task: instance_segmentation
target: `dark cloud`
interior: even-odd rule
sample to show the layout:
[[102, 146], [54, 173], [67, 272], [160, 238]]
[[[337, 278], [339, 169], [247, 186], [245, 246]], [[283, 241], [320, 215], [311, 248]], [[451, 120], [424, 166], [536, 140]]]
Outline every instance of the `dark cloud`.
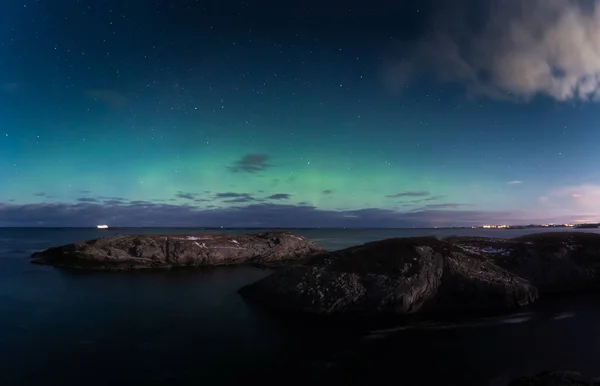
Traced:
[[80, 193], [83, 194], [90, 194], [93, 193], [89, 190], [81, 190]]
[[323, 189], [322, 194], [329, 195], [333, 193], [333, 190], [332, 190], [326, 189], [328, 190], [324, 190]]
[[272, 166], [268, 161], [270, 157], [265, 154], [247, 154], [240, 159], [236, 161], [233, 165], [228, 167], [232, 172], [236, 172], [255, 173], [262, 171]]
[[92, 89], [87, 91], [87, 95], [92, 99], [103, 102], [107, 104], [111, 107], [117, 109], [125, 108], [130, 104], [130, 100], [126, 96], [119, 92], [115, 90], [105, 89]]
[[178, 191], [175, 195], [175, 197], [183, 199], [193, 200], [196, 198], [197, 194], [193, 193], [188, 193], [180, 191]]
[[[91, 203], [66, 203], [17, 205], [8, 203], [0, 203], [0, 226], [93, 226], [103, 222], [111, 226], [184, 226], [205, 227], [217, 226], [236, 227], [251, 227], [255, 226], [278, 227], [411, 227], [454, 226], [490, 223], [508, 223], [524, 220], [509, 212], [491, 212], [471, 210], [443, 210], [438, 207], [416, 211], [404, 212], [375, 208], [339, 211], [321, 210], [309, 205], [286, 205], [271, 203], [264, 203], [226, 208], [207, 208], [201, 209], [187, 205], [177, 205], [154, 203], [143, 201], [136, 201], [121, 205]], [[535, 220], [530, 218], [526, 222]]]
[[153, 202], [144, 200], [133, 200], [135, 201], [130, 201], [129, 204], [135, 206], [150, 206], [155, 205]]
[[418, 209], [416, 209], [417, 211], [424, 210], [446, 209], [451, 209], [463, 207], [467, 206], [471, 206], [469, 204], [459, 203], [441, 203], [437, 204], [432, 204], [426, 205]]
[[97, 198], [89, 197], [79, 197], [81, 198], [77, 198], [78, 203], [79, 202], [83, 202], [94, 203], [101, 201]]
[[278, 193], [280, 194], [274, 194], [270, 196], [267, 197], [267, 199], [276, 200], [285, 200], [290, 199], [292, 195], [290, 194], [282, 193]]
[[437, 201], [446, 197], [445, 195], [437, 195], [435, 196], [428, 197], [426, 198], [413, 200], [407, 201], [403, 204], [407, 205], [410, 205], [419, 203], [428, 202]]
[[33, 196], [42, 197], [47, 197], [47, 193], [43, 192], [38, 192], [33, 194], [35, 195]]
[[123, 197], [113, 196], [100, 196], [97, 198], [104, 200], [115, 200], [124, 201], [124, 202], [128, 201], [128, 199]]
[[252, 199], [253, 198], [251, 194], [247, 193], [238, 193], [230, 192], [226, 192], [224, 193], [219, 193], [215, 194], [215, 197], [220, 199], [227, 198], [248, 198]]
[[425, 191], [406, 191], [408, 192], [403, 192], [391, 195], [388, 195], [385, 197], [390, 198], [394, 198], [413, 197], [423, 197], [428, 196], [431, 194], [429, 192]]
[[254, 202], [255, 200], [254, 198], [250, 197], [242, 197], [240, 198], [236, 198], [225, 200], [224, 200], [221, 202], [228, 203], [247, 203]]
[[424, 199], [421, 201], [434, 201], [442, 199], [446, 197], [445, 195], [435, 195], [437, 196], [432, 196]]

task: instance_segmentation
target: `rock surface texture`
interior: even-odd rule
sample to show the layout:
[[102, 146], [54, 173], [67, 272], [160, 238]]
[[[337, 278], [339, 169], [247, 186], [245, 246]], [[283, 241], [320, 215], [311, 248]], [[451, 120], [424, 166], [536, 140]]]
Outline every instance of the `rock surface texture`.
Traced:
[[512, 381], [508, 386], [600, 386], [600, 378], [592, 377], [580, 374], [580, 373], [572, 371], [548, 371], [532, 376], [519, 378]]
[[389, 239], [316, 255], [301, 265], [280, 270], [261, 280], [242, 289], [240, 294], [276, 310], [298, 312], [321, 315], [349, 314], [404, 315], [420, 312], [460, 312], [501, 311], [527, 305], [535, 301], [539, 294], [591, 290], [600, 287], [600, 235], [576, 232], [537, 234], [511, 239], [471, 237], [454, 237], [444, 240], [431, 237]]
[[241, 264], [259, 264], [264, 265], [280, 263], [286, 261], [293, 261], [313, 255], [324, 250], [306, 238], [286, 232], [271, 232], [252, 235], [197, 234], [193, 235], [115, 235], [84, 242], [75, 243], [49, 249], [32, 255], [32, 262], [68, 268], [107, 270], [129, 270], [154, 268], [212, 266]]

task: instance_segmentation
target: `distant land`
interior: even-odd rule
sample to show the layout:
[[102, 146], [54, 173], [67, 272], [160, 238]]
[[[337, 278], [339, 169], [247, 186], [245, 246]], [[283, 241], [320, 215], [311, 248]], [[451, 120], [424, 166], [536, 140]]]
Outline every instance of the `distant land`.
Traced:
[[0, 226], [0, 228], [45, 229], [49, 228], [58, 229], [84, 229], [93, 228], [102, 230], [129, 229], [192, 229], [215, 230], [237, 230], [241, 229], [248, 230], [287, 230], [292, 229], [296, 230], [329, 229], [347, 229], [358, 230], [381, 229], [520, 229], [543, 228], [583, 228], [587, 229], [594, 228], [600, 228], [600, 223], [584, 223], [580, 224], [539, 224], [517, 225], [508, 225], [504, 224], [498, 225], [458, 226], [408, 227], [314, 227], [288, 227], [284, 228], [280, 227], [231, 227], [217, 226], [209, 227], [187, 226], [107, 226], [107, 228], [97, 228], [97, 226], [72, 227], [68, 226], [60, 227], [54, 226], [46, 227], [42, 226], [32, 227], [4, 227]]

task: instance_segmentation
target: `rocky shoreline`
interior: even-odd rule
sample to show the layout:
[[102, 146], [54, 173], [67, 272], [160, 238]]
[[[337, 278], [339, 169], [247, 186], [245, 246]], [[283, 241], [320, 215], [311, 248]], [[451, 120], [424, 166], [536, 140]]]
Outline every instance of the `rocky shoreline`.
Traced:
[[454, 237], [442, 240], [431, 237], [399, 238], [373, 242], [336, 251], [317, 254], [303, 264], [279, 270], [263, 279], [239, 290], [243, 296], [271, 310], [322, 316], [353, 315], [368, 316], [402, 316], [433, 313], [472, 313], [494, 311], [501, 312], [533, 304], [539, 297], [576, 292], [588, 292], [600, 289], [600, 235], [591, 233], [566, 232], [536, 234], [510, 239], [502, 239], [475, 237]]

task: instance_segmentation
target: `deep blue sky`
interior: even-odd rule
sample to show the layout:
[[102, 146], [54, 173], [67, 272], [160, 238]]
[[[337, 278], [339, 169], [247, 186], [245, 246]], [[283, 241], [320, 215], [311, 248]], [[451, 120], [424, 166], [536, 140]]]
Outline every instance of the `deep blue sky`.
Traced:
[[93, 1], [59, 0], [51, 2], [5, 0], [0, 6], [0, 226], [178, 225], [215, 226], [413, 226], [479, 225], [486, 223], [579, 222], [600, 221], [600, 196], [598, 83], [600, 79], [600, 15], [593, 1], [533, 0], [524, 4], [516, 0], [437, 2], [380, 1], [333, 3], [310, 1]]

